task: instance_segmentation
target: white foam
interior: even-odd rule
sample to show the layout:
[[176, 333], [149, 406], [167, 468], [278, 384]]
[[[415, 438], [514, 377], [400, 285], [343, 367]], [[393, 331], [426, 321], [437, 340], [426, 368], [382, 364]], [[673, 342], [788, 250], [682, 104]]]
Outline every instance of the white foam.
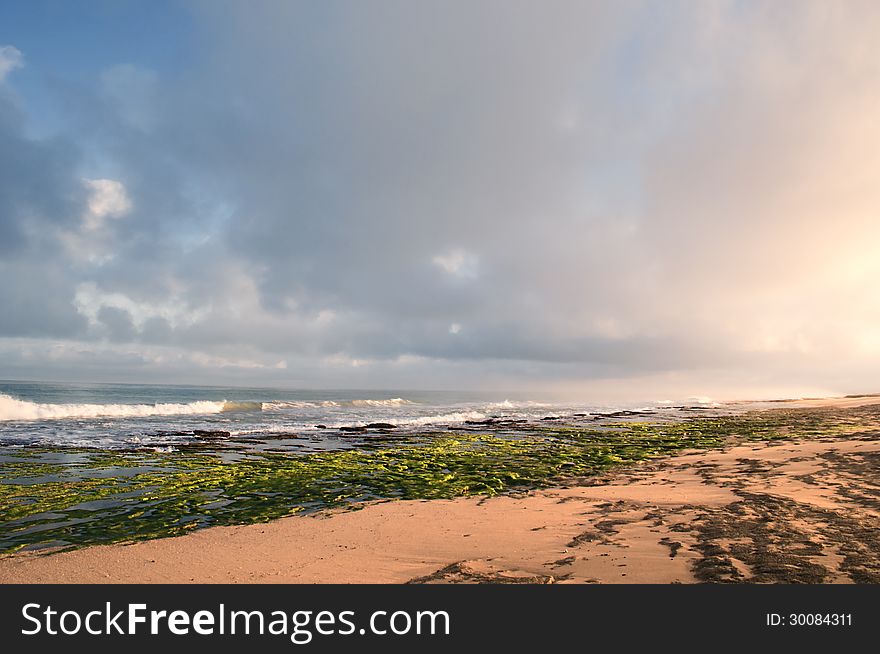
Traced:
[[304, 408], [330, 408], [341, 407], [346, 405], [360, 407], [387, 407], [400, 406], [414, 404], [412, 401], [401, 398], [379, 399], [357, 399], [349, 401], [340, 400], [308, 401], [282, 401], [280, 400], [263, 403], [263, 409], [278, 410]]
[[412, 426], [453, 423], [462, 423], [469, 420], [474, 421], [478, 421], [487, 419], [487, 414], [477, 411], [463, 411], [457, 412], [406, 419], [404, 419], [390, 422], [401, 426], [405, 425]]
[[222, 411], [227, 412], [256, 411], [260, 411], [264, 408], [264, 403], [256, 401], [224, 401]]
[[213, 414], [222, 412], [226, 404], [225, 401], [200, 401], [183, 404], [177, 403], [135, 404], [62, 404], [38, 403], [17, 399], [5, 394], [0, 394], [0, 421], [35, 420], [106, 417], [130, 417]]
[[534, 401], [513, 401], [506, 399], [504, 401], [498, 402], [492, 402], [485, 405], [490, 409], [507, 409], [509, 410], [522, 409], [543, 408], [555, 406], [551, 404]]
[[336, 407], [340, 406], [339, 402], [330, 400], [317, 402], [318, 401], [286, 401], [276, 400], [278, 401], [262, 402], [263, 409], [270, 410], [281, 410], [295, 408], [322, 408]]
[[410, 401], [402, 398], [391, 398], [382, 400], [360, 399], [354, 400], [350, 403], [354, 406], [370, 406], [374, 407], [385, 406], [398, 406], [410, 404], [414, 403]]

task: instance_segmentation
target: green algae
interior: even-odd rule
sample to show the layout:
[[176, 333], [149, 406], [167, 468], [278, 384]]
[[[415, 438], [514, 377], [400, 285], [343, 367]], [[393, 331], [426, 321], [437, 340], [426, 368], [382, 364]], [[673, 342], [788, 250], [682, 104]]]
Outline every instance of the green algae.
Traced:
[[0, 460], [0, 552], [47, 547], [75, 547], [177, 535], [206, 526], [254, 523], [321, 508], [347, 506], [373, 499], [431, 499], [473, 495], [492, 495], [518, 488], [535, 488], [690, 449], [716, 448], [735, 439], [770, 441], [783, 438], [837, 437], [876, 427], [863, 414], [814, 411], [780, 411], [659, 423], [621, 422], [594, 428], [565, 423], [549, 427], [529, 425], [517, 431], [501, 433], [449, 433], [416, 435], [345, 450], [297, 453], [254, 452], [231, 459], [203, 451], [154, 452], [138, 451], [66, 450], [58, 463], [58, 450], [22, 449]]

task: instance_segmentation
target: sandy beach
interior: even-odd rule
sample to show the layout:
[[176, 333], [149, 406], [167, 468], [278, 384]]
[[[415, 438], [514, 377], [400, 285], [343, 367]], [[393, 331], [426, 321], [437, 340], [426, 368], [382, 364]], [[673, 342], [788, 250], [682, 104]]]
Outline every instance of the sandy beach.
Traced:
[[[880, 439], [875, 432], [735, 445], [719, 450], [697, 451], [627, 467], [606, 475], [550, 489], [447, 500], [375, 502], [356, 510], [336, 510], [243, 526], [209, 528], [181, 537], [88, 548], [48, 555], [20, 554], [0, 558], [0, 583], [624, 583], [783, 582], [825, 583], [880, 582]], [[851, 407], [879, 403], [880, 398], [810, 401], [811, 406]]]

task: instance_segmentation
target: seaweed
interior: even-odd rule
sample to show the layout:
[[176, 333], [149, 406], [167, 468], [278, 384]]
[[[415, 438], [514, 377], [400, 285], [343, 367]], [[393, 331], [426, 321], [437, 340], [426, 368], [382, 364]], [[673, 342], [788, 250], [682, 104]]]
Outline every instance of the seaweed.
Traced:
[[298, 513], [383, 499], [429, 499], [476, 495], [489, 496], [515, 489], [537, 488], [572, 479], [588, 477], [620, 465], [631, 464], [694, 449], [716, 448], [737, 441], [838, 437], [876, 428], [876, 413], [862, 411], [780, 410], [766, 412], [658, 423], [619, 421], [585, 427], [575, 423], [504, 425], [504, 433], [449, 432], [407, 435], [364, 443], [354, 449], [302, 452], [253, 451], [235, 454], [197, 449], [169, 452], [26, 448], [5, 451], [0, 459], [0, 553], [23, 549], [67, 548], [179, 535], [202, 527], [260, 522]]

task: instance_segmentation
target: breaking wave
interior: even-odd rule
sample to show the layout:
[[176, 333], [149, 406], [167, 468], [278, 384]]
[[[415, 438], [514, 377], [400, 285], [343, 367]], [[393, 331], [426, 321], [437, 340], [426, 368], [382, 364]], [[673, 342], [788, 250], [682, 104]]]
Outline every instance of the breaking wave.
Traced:
[[488, 409], [510, 410], [523, 409], [537, 409], [555, 406], [552, 404], [527, 400], [529, 401], [513, 401], [506, 399], [499, 402], [492, 402], [485, 404]]
[[478, 411], [462, 411], [452, 413], [442, 414], [392, 421], [395, 424], [402, 426], [424, 426], [434, 424], [461, 423], [468, 421], [479, 421], [488, 418], [485, 413]]
[[331, 401], [279, 401], [262, 402], [262, 408], [266, 410], [281, 410], [294, 408], [320, 408], [335, 407], [339, 406], [339, 402]]
[[273, 401], [263, 403], [263, 408], [271, 410], [280, 410], [294, 408], [327, 408], [348, 406], [363, 407], [388, 407], [410, 405], [415, 403], [411, 401], [401, 398], [392, 398], [390, 399], [358, 399], [347, 401], [343, 400], [307, 401]]
[[205, 400], [181, 403], [127, 404], [70, 403], [41, 403], [18, 399], [0, 392], [0, 422], [7, 421], [102, 418], [131, 418], [155, 416], [204, 415], [228, 412], [282, 411], [299, 408], [330, 408], [347, 406], [362, 407], [394, 407], [415, 404], [411, 401], [401, 398], [379, 399], [358, 399], [347, 401], [249, 401]]
[[264, 402], [254, 401], [223, 401], [222, 412], [254, 411], [261, 411], [264, 406]]
[[130, 417], [213, 414], [225, 411], [228, 404], [260, 404], [258, 403], [228, 403], [224, 401], [199, 401], [188, 403], [124, 404], [66, 404], [38, 403], [17, 399], [5, 394], [0, 394], [0, 421], [35, 420], [110, 417]]
[[354, 406], [369, 406], [373, 407], [388, 406], [398, 406], [412, 404], [414, 403], [401, 397], [381, 400], [361, 399], [354, 400], [350, 403]]

